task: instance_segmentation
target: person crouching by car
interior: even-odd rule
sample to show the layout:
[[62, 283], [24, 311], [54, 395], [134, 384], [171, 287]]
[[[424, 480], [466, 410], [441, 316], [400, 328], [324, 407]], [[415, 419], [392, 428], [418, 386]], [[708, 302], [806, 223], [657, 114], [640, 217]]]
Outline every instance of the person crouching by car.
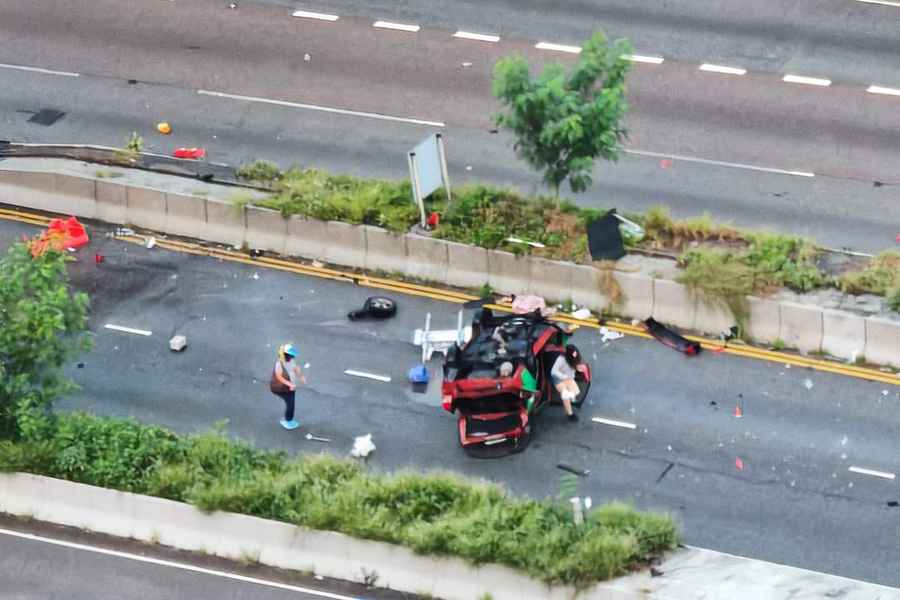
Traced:
[[573, 402], [578, 396], [580, 390], [575, 379], [577, 367], [581, 360], [579, 351], [573, 345], [566, 345], [564, 353], [558, 356], [551, 370], [551, 380], [555, 387], [559, 391], [565, 412], [570, 420], [574, 421], [579, 420], [573, 409]]
[[293, 430], [300, 426], [294, 419], [295, 401], [295, 394], [297, 382], [306, 383], [305, 377], [302, 373], [300, 368], [294, 359], [298, 356], [294, 346], [290, 344], [279, 346], [278, 357], [274, 366], [270, 386], [271, 391], [285, 402], [285, 414], [280, 423], [286, 430]]

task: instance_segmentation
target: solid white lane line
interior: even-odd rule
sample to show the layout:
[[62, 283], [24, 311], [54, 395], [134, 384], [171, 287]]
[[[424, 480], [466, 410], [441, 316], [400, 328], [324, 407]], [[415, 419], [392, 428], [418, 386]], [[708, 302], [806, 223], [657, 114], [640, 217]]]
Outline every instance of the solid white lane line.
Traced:
[[72, 77], [80, 77], [79, 73], [52, 70], [34, 67], [25, 66], [0, 63], [0, 68], [26, 71], [39, 73]]
[[417, 33], [420, 29], [420, 25], [413, 25], [396, 23], [385, 21], [376, 21], [373, 25], [373, 27], [387, 29]]
[[437, 127], [445, 127], [444, 122], [431, 121], [358, 111], [301, 103], [225, 93], [205, 90], [197, 90], [197, 94], [230, 99], [263, 103], [294, 108], [298, 108], [317, 111], [389, 121]]
[[475, 33], [463, 31], [458, 31], [452, 36], [458, 38], [479, 41], [494, 43], [499, 42], [500, 37], [496, 35]]
[[623, 149], [625, 153], [642, 156], [661, 158], [668, 158], [674, 160], [681, 160], [687, 162], [737, 168], [756, 171], [798, 176], [805, 177], [815, 177], [815, 174], [811, 172], [788, 170], [737, 163], [670, 154], [630, 149]]
[[388, 376], [379, 375], [371, 373], [359, 371], [349, 369], [344, 371], [345, 374], [358, 377], [372, 379], [377, 381], [386, 382], [390, 382], [391, 378]]
[[165, 560], [119, 551], [46, 537], [12, 530], [0, 529], [0, 535], [4, 535], [37, 542], [109, 556], [131, 560], [138, 562], [176, 569], [274, 588], [335, 600], [359, 600], [358, 598], [334, 593], [285, 584], [197, 566]]
[[890, 480], [895, 480], [895, 474], [891, 473], [885, 472], [862, 468], [861, 467], [851, 466], [848, 470], [855, 473], [873, 476]]
[[535, 45], [535, 49], [555, 51], [577, 54], [580, 54], [582, 50], [581, 47], [566, 45], [544, 42], [540, 42]]
[[895, 7], [900, 7], [900, 2], [893, 1], [887, 0], [857, 0], [864, 3], [881, 5]]
[[831, 85], [831, 80], [826, 79], [794, 75], [788, 74], [783, 77], [782, 81], [789, 83], [793, 83], [811, 85], [823, 87], [827, 87]]
[[698, 68], [702, 71], [712, 72], [724, 74], [741, 75], [741, 76], [746, 74], [746, 69], [713, 64], [705, 63]]
[[305, 18], [326, 21], [337, 21], [340, 17], [336, 15], [300, 10], [298, 10], [292, 13], [292, 17]]
[[121, 326], [107, 323], [104, 327], [111, 330], [145, 336], [151, 336], [152, 332], [150, 331]]
[[873, 94], [878, 94], [900, 96], [900, 89], [871, 85], [866, 91]]
[[636, 425], [631, 423], [598, 417], [593, 417], [591, 421], [602, 424], [630, 429], [636, 429]]
[[627, 54], [620, 57], [626, 60], [633, 62], [652, 64], [658, 65], [664, 63], [664, 58], [662, 57], [639, 55]]

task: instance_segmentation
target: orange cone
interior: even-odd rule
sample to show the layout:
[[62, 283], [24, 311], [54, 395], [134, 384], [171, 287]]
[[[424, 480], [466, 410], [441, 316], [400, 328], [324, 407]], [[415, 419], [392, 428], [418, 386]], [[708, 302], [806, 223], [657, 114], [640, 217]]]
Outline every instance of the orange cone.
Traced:
[[740, 418], [743, 416], [742, 409], [740, 404], [737, 404], [733, 416], [736, 418]]

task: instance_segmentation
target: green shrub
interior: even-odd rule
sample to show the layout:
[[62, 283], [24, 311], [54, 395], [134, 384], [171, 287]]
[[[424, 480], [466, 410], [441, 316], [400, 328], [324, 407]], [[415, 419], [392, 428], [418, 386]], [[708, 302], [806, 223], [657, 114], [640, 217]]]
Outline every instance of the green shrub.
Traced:
[[678, 544], [678, 531], [670, 517], [639, 512], [629, 505], [613, 504], [593, 510], [582, 527], [574, 526], [570, 509], [559, 503], [512, 498], [496, 486], [469, 482], [458, 475], [403, 472], [392, 475], [371, 474], [356, 463], [322, 455], [288, 459], [284, 453], [258, 450], [245, 443], [227, 438], [221, 427], [207, 433], [183, 436], [132, 421], [79, 414], [64, 414], [53, 417], [42, 437], [0, 442], [0, 471], [26, 471], [81, 482], [189, 502], [206, 511], [229, 511], [406, 546], [422, 554], [458, 556], [476, 564], [499, 563], [521, 570], [545, 582], [584, 585], [625, 573]]
[[236, 170], [236, 174], [239, 178], [251, 181], [266, 182], [274, 182], [279, 180], [283, 177], [283, 173], [279, 167], [273, 162], [262, 160], [258, 160], [254, 162], [240, 167]]
[[900, 294], [900, 251], [884, 251], [872, 259], [867, 268], [861, 271], [846, 273], [839, 279], [838, 284], [841, 290], [848, 293], [857, 294], [867, 293], [887, 296], [889, 305], [893, 303], [892, 307], [896, 309], [898, 292]]
[[749, 316], [749, 307], [746, 297], [753, 292], [755, 284], [755, 275], [754, 270], [733, 253], [707, 249], [698, 249], [687, 252], [681, 259], [685, 267], [683, 272], [676, 279], [708, 304], [717, 305], [730, 311], [741, 330], [745, 330]]

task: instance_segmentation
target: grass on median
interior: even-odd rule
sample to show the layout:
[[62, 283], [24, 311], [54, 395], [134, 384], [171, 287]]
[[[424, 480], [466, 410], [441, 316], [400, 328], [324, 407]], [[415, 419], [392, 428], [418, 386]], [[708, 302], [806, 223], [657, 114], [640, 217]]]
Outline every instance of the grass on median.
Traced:
[[357, 463], [321, 455], [292, 458], [281, 452], [264, 451], [226, 437], [221, 429], [183, 437], [164, 429], [125, 420], [69, 413], [52, 416], [31, 429], [28, 438], [0, 442], [0, 471], [24, 471], [94, 485], [189, 502], [205, 511], [226, 510], [318, 529], [336, 531], [360, 538], [404, 545], [421, 554], [457, 556], [476, 564], [498, 563], [513, 567], [546, 582], [583, 586], [626, 573], [677, 545], [679, 537], [674, 521], [666, 515], [640, 512], [628, 505], [613, 503], [591, 511], [584, 526], [575, 527], [568, 503], [514, 499], [497, 486], [470, 482], [456, 475], [403, 472], [393, 475], [372, 474]]
[[886, 296], [889, 304], [892, 309], [900, 311], [900, 251], [884, 251], [875, 257], [864, 270], [844, 274], [838, 281], [839, 288], [846, 293], [859, 294], [873, 294]]

